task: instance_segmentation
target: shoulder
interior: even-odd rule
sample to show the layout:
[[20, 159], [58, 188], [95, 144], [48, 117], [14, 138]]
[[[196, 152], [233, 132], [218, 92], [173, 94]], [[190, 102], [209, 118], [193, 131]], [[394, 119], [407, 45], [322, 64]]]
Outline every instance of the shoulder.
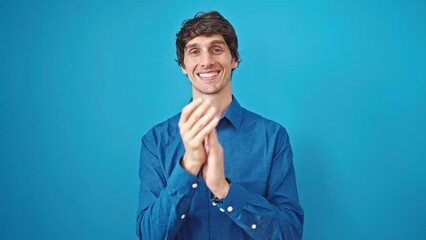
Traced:
[[244, 125], [249, 126], [251, 126], [255, 128], [260, 128], [264, 129], [264, 131], [271, 133], [275, 133], [281, 135], [288, 135], [287, 131], [285, 127], [279, 123], [273, 120], [267, 118], [249, 110], [243, 108], [243, 121]]
[[265, 145], [266, 152], [271, 152], [274, 156], [283, 150], [290, 149], [291, 152], [291, 147], [289, 135], [285, 127], [279, 123], [273, 120], [269, 119], [251, 111], [244, 109], [243, 114], [243, 121], [244, 129], [250, 132], [251, 137], [254, 137], [264, 143]]
[[147, 132], [143, 137], [142, 140], [144, 141], [151, 142], [155, 142], [161, 139], [168, 138], [168, 137], [176, 135], [176, 134], [179, 130], [178, 129], [178, 122], [180, 117], [180, 113], [179, 113], [175, 115], [166, 120], [155, 125], [150, 129]]

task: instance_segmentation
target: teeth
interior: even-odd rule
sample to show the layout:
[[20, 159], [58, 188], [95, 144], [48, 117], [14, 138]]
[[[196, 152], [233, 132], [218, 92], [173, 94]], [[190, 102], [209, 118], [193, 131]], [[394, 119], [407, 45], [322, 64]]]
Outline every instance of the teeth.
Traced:
[[214, 72], [210, 73], [200, 73], [199, 76], [204, 78], [208, 78], [216, 76], [218, 73], [217, 72]]

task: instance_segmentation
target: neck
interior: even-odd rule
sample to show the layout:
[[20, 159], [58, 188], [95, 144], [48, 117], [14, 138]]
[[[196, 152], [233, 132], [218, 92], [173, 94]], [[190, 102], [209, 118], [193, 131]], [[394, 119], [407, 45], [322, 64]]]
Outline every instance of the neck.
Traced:
[[213, 106], [218, 110], [217, 117], [221, 117], [232, 101], [232, 94], [226, 94], [225, 96], [214, 94], [209, 95], [207, 94], [199, 95], [193, 94], [193, 99], [200, 98], [200, 97], [205, 100], [209, 100], [210, 101], [212, 106]]

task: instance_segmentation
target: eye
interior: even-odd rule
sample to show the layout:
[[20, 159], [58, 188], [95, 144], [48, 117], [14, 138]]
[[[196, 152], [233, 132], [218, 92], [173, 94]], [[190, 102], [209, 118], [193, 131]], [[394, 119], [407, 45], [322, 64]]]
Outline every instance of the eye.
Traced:
[[195, 56], [199, 54], [199, 50], [195, 49], [193, 49], [189, 51], [189, 54], [193, 56]]
[[213, 48], [212, 51], [213, 54], [218, 54], [222, 53], [222, 49], [220, 48]]

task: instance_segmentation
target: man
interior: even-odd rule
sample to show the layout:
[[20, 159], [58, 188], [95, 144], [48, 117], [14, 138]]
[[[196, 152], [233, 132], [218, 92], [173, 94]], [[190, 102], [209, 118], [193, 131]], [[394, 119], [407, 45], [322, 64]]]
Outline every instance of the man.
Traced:
[[177, 36], [176, 42], [178, 62], [192, 85], [192, 101], [184, 107], [181, 113], [152, 128], [142, 139], [139, 176], [140, 180], [139, 208], [137, 218], [137, 234], [140, 239], [284, 239], [301, 239], [303, 226], [303, 210], [299, 204], [292, 159], [293, 155], [286, 130], [280, 125], [242, 108], [232, 94], [231, 79], [233, 70], [238, 67], [239, 61], [237, 37], [231, 24], [219, 12], [198, 13], [193, 19], [185, 21]]

